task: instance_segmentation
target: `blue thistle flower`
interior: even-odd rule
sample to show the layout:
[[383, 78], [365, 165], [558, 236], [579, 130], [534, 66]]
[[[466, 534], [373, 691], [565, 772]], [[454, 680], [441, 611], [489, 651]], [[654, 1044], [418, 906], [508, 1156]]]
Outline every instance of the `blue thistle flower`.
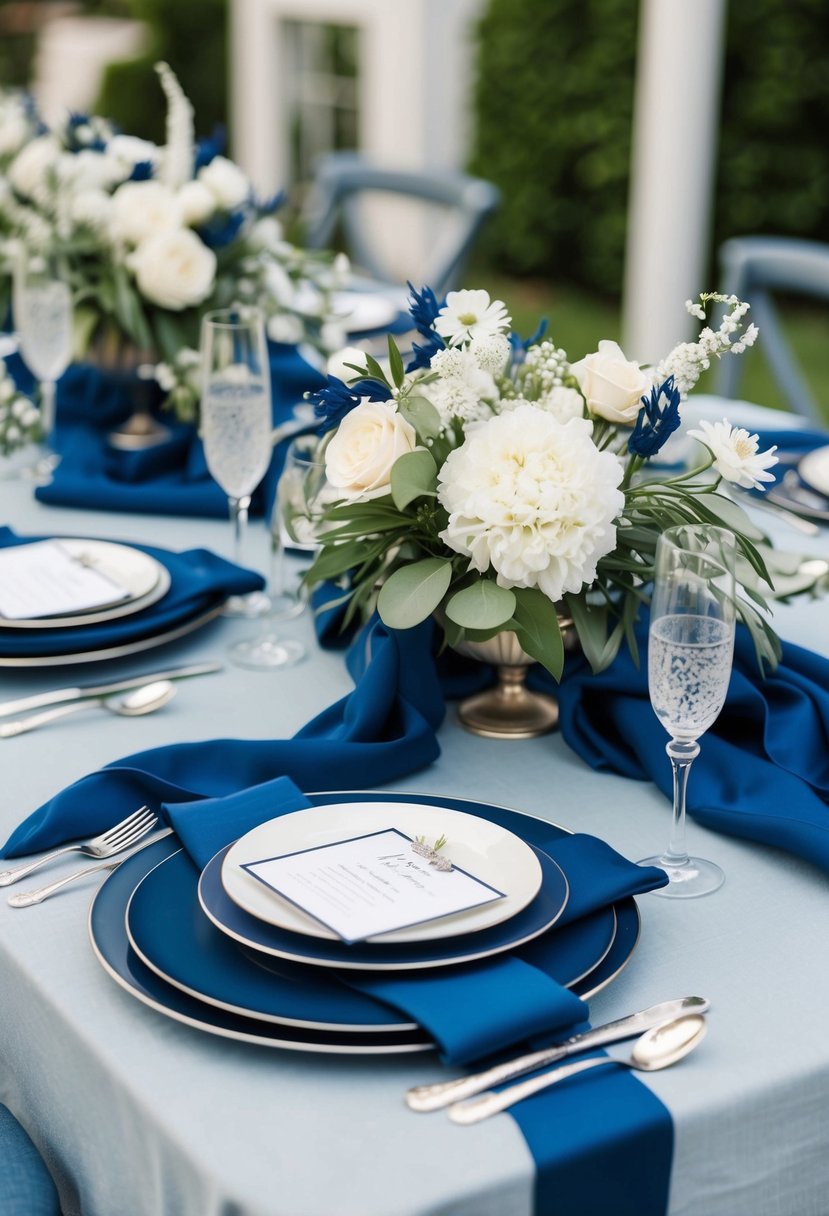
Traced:
[[208, 222], [198, 228], [198, 234], [207, 246], [214, 249], [223, 248], [229, 245], [236, 239], [246, 218], [245, 210], [238, 209], [229, 213], [211, 218]]
[[661, 386], [652, 388], [650, 395], [641, 399], [643, 404], [628, 443], [629, 453], [645, 458], [651, 457], [659, 451], [669, 437], [680, 425], [680, 391], [675, 387], [674, 376], [669, 376]]
[[227, 142], [225, 126], [217, 123], [209, 137], [202, 138], [198, 141], [195, 149], [194, 168], [194, 177], [202, 167], [209, 164], [215, 157], [224, 153]]
[[128, 180], [135, 182], [149, 180], [153, 178], [155, 170], [152, 160], [138, 162], [135, 164]]
[[348, 413], [365, 399], [371, 401], [386, 401], [391, 399], [391, 391], [377, 380], [361, 380], [350, 386], [335, 376], [329, 376], [327, 385], [321, 389], [307, 394], [307, 398], [314, 406], [315, 416], [321, 421], [317, 432], [322, 435], [337, 426]]
[[419, 294], [411, 282], [407, 282], [410, 292], [410, 305], [409, 312], [417, 331], [426, 341], [423, 345], [412, 344], [413, 357], [406, 367], [406, 373], [422, 368], [428, 368], [435, 353], [446, 347], [442, 337], [436, 333], [433, 327], [439, 312], [446, 300], [439, 301], [431, 288], [424, 285]]

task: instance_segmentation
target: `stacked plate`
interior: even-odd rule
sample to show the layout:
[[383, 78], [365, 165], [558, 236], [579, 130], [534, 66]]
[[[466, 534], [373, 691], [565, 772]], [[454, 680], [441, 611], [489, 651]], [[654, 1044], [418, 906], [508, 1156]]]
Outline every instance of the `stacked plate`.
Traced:
[[[630, 957], [639, 935], [639, 915], [632, 898], [557, 928], [569, 895], [567, 875], [534, 841], [569, 834], [563, 829], [505, 808], [463, 800], [407, 794], [337, 792], [309, 796], [313, 807], [264, 823], [216, 855], [200, 874], [187, 854], [168, 837], [122, 863], [99, 889], [90, 913], [90, 937], [101, 964], [132, 995], [166, 1015], [215, 1034], [288, 1049], [366, 1054], [424, 1051], [434, 1046], [426, 1034], [403, 1014], [359, 990], [359, 978], [452, 967], [518, 949], [543, 938], [543, 966], [557, 981], [588, 997], [610, 982]], [[452, 843], [452, 863], [497, 886], [505, 897], [464, 912], [386, 933], [357, 944], [345, 944], [333, 932], [269, 890], [242, 868], [244, 863], [328, 844], [353, 835], [357, 824], [361, 834], [395, 828], [410, 837], [447, 835]]]
[[819, 523], [829, 523], [829, 444], [814, 449], [800, 458], [795, 469], [788, 470], [777, 484], [769, 489], [767, 496], [771, 501], [783, 506], [806, 518]]
[[[114, 658], [165, 644], [205, 623], [220, 612], [224, 598], [197, 596], [190, 602], [184, 595], [174, 605], [168, 594], [173, 586], [173, 575], [162, 559], [162, 550], [150, 551], [119, 543], [75, 537], [59, 537], [31, 545], [56, 545], [72, 560], [95, 571], [113, 587], [113, 600], [67, 612], [43, 612], [30, 616], [0, 616], [0, 666], [52, 666]], [[10, 554], [25, 548], [17, 545], [1, 551]]]

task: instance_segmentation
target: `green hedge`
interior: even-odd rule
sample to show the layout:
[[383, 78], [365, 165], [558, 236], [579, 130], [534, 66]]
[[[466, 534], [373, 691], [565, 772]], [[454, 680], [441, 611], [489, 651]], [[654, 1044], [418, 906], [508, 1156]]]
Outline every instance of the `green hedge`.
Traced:
[[226, 48], [227, 34], [227, 0], [127, 0], [132, 16], [149, 24], [152, 43], [139, 59], [112, 64], [107, 70], [95, 111], [115, 120], [124, 131], [163, 143], [166, 104], [153, 64], [161, 58], [169, 63], [194, 106], [197, 135], [207, 135], [218, 124], [226, 125], [228, 113]]
[[[473, 171], [495, 182], [503, 192], [503, 205], [487, 232], [484, 253], [499, 270], [583, 285], [617, 296], [622, 283], [639, 0], [489, 0], [478, 29]], [[726, 62], [712, 250], [728, 236], [744, 233], [790, 234], [829, 241], [829, 154], [825, 137], [829, 121], [829, 29], [825, 0], [734, 0], [728, 5]], [[659, 182], [653, 189], [681, 191], [682, 183]], [[672, 88], [669, 62], [665, 63], [664, 90]]]

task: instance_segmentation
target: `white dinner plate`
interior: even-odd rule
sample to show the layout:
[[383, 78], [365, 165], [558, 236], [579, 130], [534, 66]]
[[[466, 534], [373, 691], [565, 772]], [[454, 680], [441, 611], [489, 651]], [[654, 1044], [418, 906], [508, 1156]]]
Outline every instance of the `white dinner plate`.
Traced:
[[248, 914], [279, 928], [317, 938], [338, 941], [340, 937], [240, 868], [245, 863], [316, 847], [354, 836], [394, 828], [413, 838], [424, 835], [428, 844], [445, 834], [448, 840], [440, 852], [456, 865], [504, 893], [505, 897], [466, 911], [371, 937], [374, 944], [397, 944], [435, 941], [476, 932], [505, 922], [524, 909], [537, 895], [543, 878], [540, 863], [530, 846], [507, 829], [474, 815], [436, 805], [369, 801], [324, 805], [283, 815], [252, 830], [233, 844], [222, 865], [221, 881], [229, 897]]
[[802, 481], [813, 489], [824, 495], [829, 496], [829, 445], [812, 450], [801, 458], [798, 464], [798, 473]]
[[0, 618], [0, 627], [24, 629], [55, 629], [107, 622], [140, 611], [161, 599], [169, 589], [171, 582], [170, 574], [162, 564], [148, 554], [124, 544], [74, 537], [57, 537], [52, 539], [74, 558], [82, 560], [127, 590], [127, 597], [102, 608], [87, 609], [61, 616], [40, 616], [36, 618]]
[[342, 291], [333, 294], [331, 303], [332, 313], [344, 322], [346, 330], [350, 333], [357, 333], [381, 328], [389, 325], [398, 317], [398, 309], [388, 297], [379, 293], [352, 291]]

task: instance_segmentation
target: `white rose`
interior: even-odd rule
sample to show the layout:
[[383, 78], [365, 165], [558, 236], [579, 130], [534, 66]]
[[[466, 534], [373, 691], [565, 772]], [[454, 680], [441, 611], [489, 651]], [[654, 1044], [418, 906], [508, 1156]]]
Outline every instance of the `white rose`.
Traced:
[[231, 210], [239, 206], [248, 198], [251, 189], [249, 180], [241, 170], [231, 161], [218, 155], [210, 163], [199, 170], [198, 180], [211, 191], [219, 206], [227, 210]]
[[176, 193], [160, 182], [150, 180], [141, 182], [127, 182], [120, 186], [112, 196], [112, 209], [111, 232], [114, 239], [135, 245], [154, 234], [180, 228], [182, 223], [182, 208]]
[[211, 292], [214, 282], [216, 267], [216, 256], [188, 229], [178, 229], [159, 233], [141, 242], [130, 260], [140, 292], [148, 300], [170, 310], [177, 311], [203, 302]]
[[271, 216], [267, 216], [254, 223], [250, 232], [250, 245], [257, 250], [270, 250], [283, 239], [283, 228], [279, 221]]
[[304, 328], [300, 319], [293, 314], [276, 314], [268, 318], [266, 326], [268, 338], [275, 343], [291, 345], [295, 345], [302, 341], [304, 334]]
[[296, 294], [294, 284], [287, 272], [281, 264], [275, 261], [269, 261], [265, 267], [264, 274], [264, 285], [269, 295], [283, 308], [287, 308], [293, 305]]
[[111, 198], [103, 191], [96, 188], [79, 192], [71, 202], [70, 215], [75, 224], [83, 225], [96, 229], [101, 229], [109, 225], [111, 206]]
[[89, 150], [83, 150], [77, 153], [65, 153], [60, 156], [56, 166], [56, 173], [62, 185], [84, 190], [93, 189], [109, 189], [118, 182], [122, 181], [125, 175], [123, 168], [114, 158], [100, 152]]
[[188, 225], [198, 225], [208, 219], [216, 210], [216, 200], [213, 194], [202, 182], [194, 180], [186, 183], [178, 190], [178, 198], [184, 223]]
[[10, 166], [8, 173], [12, 186], [17, 193], [27, 198], [33, 198], [45, 186], [47, 170], [54, 167], [60, 153], [59, 144], [50, 136], [42, 136], [33, 140], [21, 150]]
[[119, 134], [112, 137], [107, 146], [107, 153], [122, 164], [131, 168], [140, 163], [149, 162], [155, 164], [159, 158], [159, 149], [154, 143], [134, 136]]
[[597, 351], [586, 356], [571, 369], [579, 384], [591, 412], [612, 422], [631, 426], [635, 421], [641, 407], [641, 398], [649, 394], [651, 386], [650, 378], [635, 362], [627, 360], [619, 345], [613, 341], [601, 340]]
[[6, 156], [17, 152], [25, 141], [29, 133], [29, 123], [22, 105], [10, 99], [0, 112], [0, 156]]
[[326, 450], [326, 472], [329, 482], [347, 498], [372, 499], [390, 492], [390, 479], [392, 466], [399, 457], [414, 450], [417, 445], [415, 429], [399, 414], [394, 404], [387, 402], [363, 402], [344, 417]]
[[326, 375], [336, 377], [345, 382], [355, 378], [357, 374], [352, 367], [346, 365], [350, 364], [360, 367], [366, 367], [366, 354], [361, 350], [353, 346], [347, 346], [330, 355], [326, 364]]

